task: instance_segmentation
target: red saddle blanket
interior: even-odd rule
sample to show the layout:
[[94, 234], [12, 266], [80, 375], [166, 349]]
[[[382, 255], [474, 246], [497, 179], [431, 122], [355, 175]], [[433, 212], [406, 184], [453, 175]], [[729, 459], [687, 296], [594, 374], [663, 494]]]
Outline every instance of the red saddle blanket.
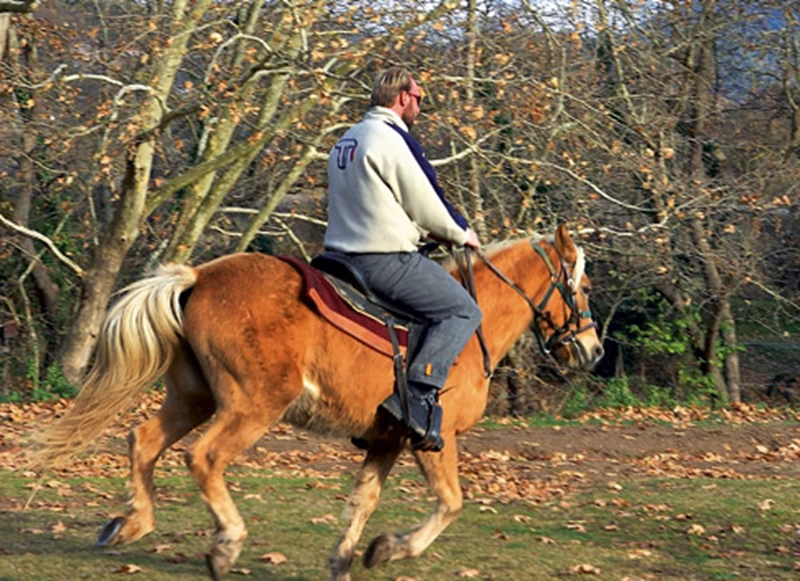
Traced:
[[[302, 260], [287, 256], [276, 256], [293, 267], [301, 274], [304, 282], [302, 292], [304, 298], [311, 303], [326, 320], [339, 329], [345, 332], [369, 347], [389, 356], [393, 356], [393, 349], [387, 328], [384, 322], [362, 309], [355, 303], [344, 298], [323, 273]], [[405, 353], [408, 341], [408, 328], [395, 325], [395, 329], [402, 353]]]

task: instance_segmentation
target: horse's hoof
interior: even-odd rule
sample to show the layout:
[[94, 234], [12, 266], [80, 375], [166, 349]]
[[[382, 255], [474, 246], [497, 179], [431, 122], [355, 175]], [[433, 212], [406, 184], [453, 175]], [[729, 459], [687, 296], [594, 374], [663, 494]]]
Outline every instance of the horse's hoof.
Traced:
[[220, 571], [215, 561], [214, 557], [210, 554], [206, 554], [205, 559], [208, 570], [210, 576], [213, 581], [221, 581], [223, 575]]
[[363, 558], [363, 563], [366, 568], [371, 568], [379, 564], [390, 561], [392, 554], [392, 539], [390, 535], [385, 534], [373, 539], [366, 551]]
[[125, 521], [125, 517], [116, 517], [105, 524], [98, 534], [96, 545], [98, 547], [105, 547], [116, 543], [118, 540], [117, 536]]

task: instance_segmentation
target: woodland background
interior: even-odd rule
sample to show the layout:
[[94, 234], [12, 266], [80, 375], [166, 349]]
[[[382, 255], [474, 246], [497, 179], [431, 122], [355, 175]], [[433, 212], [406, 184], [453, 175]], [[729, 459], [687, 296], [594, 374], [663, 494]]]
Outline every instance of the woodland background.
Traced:
[[164, 262], [199, 263], [228, 252], [245, 250], [310, 256], [320, 250], [325, 218], [326, 154], [340, 134], [365, 113], [373, 77], [382, 68], [399, 63], [416, 72], [426, 97], [415, 130], [452, 201], [467, 215], [484, 241], [551, 232], [566, 220], [589, 255], [595, 317], [601, 326], [608, 354], [594, 374], [563, 377], [536, 353], [535, 342], [526, 337], [503, 363], [493, 385], [492, 411], [572, 413], [591, 405], [722, 404], [758, 400], [793, 402], [800, 369], [800, 4], [790, 0], [468, 0], [464, 1], [190, 0], [0, 0], [0, 398], [7, 401], [68, 396], [91, 360], [94, 338], [112, 293]]

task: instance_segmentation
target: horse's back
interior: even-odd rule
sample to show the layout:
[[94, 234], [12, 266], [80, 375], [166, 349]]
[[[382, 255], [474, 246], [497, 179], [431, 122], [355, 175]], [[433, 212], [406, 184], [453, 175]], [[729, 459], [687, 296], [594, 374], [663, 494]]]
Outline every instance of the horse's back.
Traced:
[[[197, 282], [186, 302], [184, 312], [186, 338], [200, 361], [208, 366], [218, 360], [233, 374], [238, 376], [257, 377], [267, 373], [286, 373], [275, 368], [276, 361], [284, 361], [286, 365], [292, 365], [289, 359], [303, 356], [298, 350], [302, 347], [291, 339], [297, 335], [298, 327], [309, 329], [316, 324], [317, 318], [300, 298], [302, 282], [300, 275], [292, 266], [274, 257], [252, 253], [241, 253], [215, 259], [196, 268]], [[278, 349], [284, 352], [284, 358], [276, 357]]]

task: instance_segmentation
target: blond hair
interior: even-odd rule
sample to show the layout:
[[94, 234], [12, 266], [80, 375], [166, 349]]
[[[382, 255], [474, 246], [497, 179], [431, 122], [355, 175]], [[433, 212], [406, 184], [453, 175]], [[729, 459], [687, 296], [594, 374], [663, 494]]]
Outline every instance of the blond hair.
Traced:
[[391, 107], [399, 94], [404, 91], [408, 91], [411, 89], [412, 75], [407, 69], [400, 67], [392, 67], [380, 73], [372, 89], [370, 107], [378, 106], [387, 107]]

